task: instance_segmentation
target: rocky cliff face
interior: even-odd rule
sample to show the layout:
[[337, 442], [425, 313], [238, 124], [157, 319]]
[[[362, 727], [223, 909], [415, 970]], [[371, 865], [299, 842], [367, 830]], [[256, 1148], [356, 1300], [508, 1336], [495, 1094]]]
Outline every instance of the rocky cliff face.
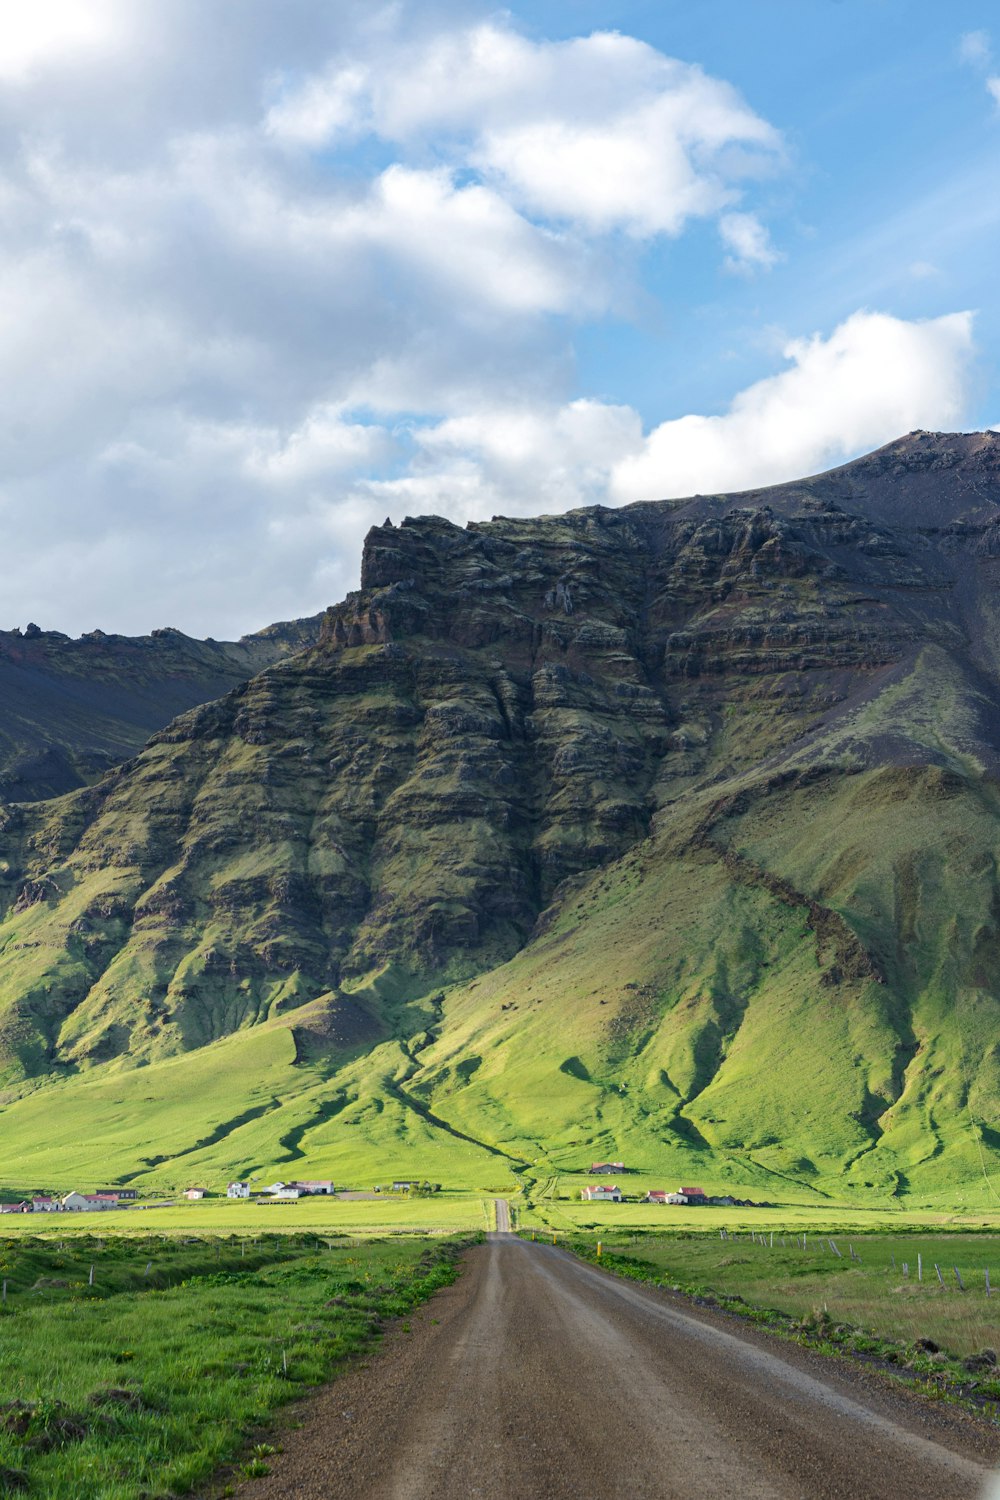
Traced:
[[0, 631], [0, 802], [33, 801], [61, 794], [87, 784], [141, 748], [149, 736], [180, 713], [212, 699], [294, 651], [315, 643], [320, 617], [278, 624], [236, 642], [198, 641], [170, 628], [140, 638], [94, 631], [75, 639], [31, 624], [24, 630]]
[[[916, 434], [816, 480], [743, 494], [460, 526], [431, 517], [375, 528], [366, 539], [361, 590], [325, 614], [317, 643], [159, 730], [138, 756], [71, 798], [5, 811], [0, 1042], [8, 1079], [171, 1055], [319, 1001], [349, 1018], [352, 994], [378, 976], [385, 992], [406, 998], [469, 979], [558, 940], [567, 966], [580, 946], [596, 874], [655, 857], [667, 910], [673, 878], [691, 882], [723, 928], [740, 911], [779, 913], [744, 921], [758, 977], [794, 949], [825, 975], [820, 995], [883, 1014], [887, 1053], [876, 1096], [891, 1108], [915, 1048], [911, 1007], [926, 970], [900, 957], [897, 908], [864, 885], [875, 851], [831, 847], [823, 874], [790, 853], [790, 818], [819, 815], [869, 775], [900, 775], [934, 802], [921, 775], [956, 777], [971, 798], [991, 798], [1000, 744], [997, 573], [1000, 562], [1000, 436]], [[683, 989], [680, 977], [713, 954], [712, 925], [694, 930], [643, 909], [640, 929], [657, 931], [656, 960], [636, 957], [616, 1007], [617, 1029], [593, 1034], [609, 1078], [646, 1044]], [[744, 1021], [734, 974], [748, 963], [742, 947], [722, 980], [710, 978], [677, 1047], [700, 1062], [668, 1064], [667, 1075], [691, 1077], [670, 1118], [691, 1134], [690, 1101], [710, 1087]], [[340, 1030], [357, 1050], [391, 1023], [360, 1012]], [[858, 1119], [879, 1118], [870, 1089], [851, 1105]], [[1000, 985], [981, 933], [977, 973]], [[622, 923], [639, 922], [632, 894], [617, 908]]]

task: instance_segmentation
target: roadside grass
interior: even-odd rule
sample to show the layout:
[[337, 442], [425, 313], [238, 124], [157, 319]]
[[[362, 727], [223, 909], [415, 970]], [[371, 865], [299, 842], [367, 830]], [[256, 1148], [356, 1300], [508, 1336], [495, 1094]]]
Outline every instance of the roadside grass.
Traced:
[[483, 1194], [443, 1191], [424, 1198], [388, 1193], [366, 1200], [312, 1197], [259, 1207], [251, 1200], [210, 1199], [161, 1205], [153, 1201], [138, 1209], [104, 1210], [99, 1213], [32, 1214], [3, 1216], [2, 1232], [12, 1238], [22, 1235], [63, 1238], [95, 1233], [95, 1219], [117, 1236], [143, 1236], [151, 1233], [204, 1235], [235, 1234], [252, 1238], [313, 1232], [326, 1236], [391, 1234], [395, 1233], [438, 1234], [478, 1230], [484, 1227]]
[[[917, 1231], [880, 1234], [807, 1233], [805, 1250], [799, 1237], [774, 1231], [774, 1239], [742, 1228], [735, 1236], [677, 1233], [672, 1235], [601, 1233], [601, 1261], [611, 1269], [628, 1268], [630, 1274], [701, 1295], [742, 1300], [752, 1308], [771, 1309], [822, 1331], [839, 1328], [891, 1344], [913, 1346], [918, 1339], [930, 1339], [957, 1360], [980, 1353], [986, 1347], [1000, 1352], [1000, 1236], [993, 1233], [936, 1233]], [[598, 1235], [566, 1238], [567, 1245], [596, 1261]], [[993, 1293], [987, 1297], [985, 1275], [988, 1269]], [[995, 1396], [1000, 1398], [1000, 1374], [997, 1370]], [[965, 1288], [962, 1292], [953, 1268], [957, 1267]], [[922, 1281], [918, 1281], [918, 1254], [921, 1261]]]
[[[266, 1471], [267, 1444], [250, 1447], [277, 1407], [333, 1375], [342, 1362], [377, 1338], [382, 1319], [404, 1314], [456, 1275], [456, 1256], [462, 1242], [413, 1238], [317, 1249], [314, 1237], [282, 1235], [245, 1248], [234, 1240], [193, 1245], [178, 1241], [77, 1237], [62, 1248], [48, 1240], [7, 1240], [1, 1243], [9, 1296], [0, 1326], [0, 1494], [24, 1490], [58, 1500], [147, 1500], [190, 1492], [227, 1464], [248, 1475]], [[139, 1290], [148, 1260], [158, 1284]], [[83, 1268], [96, 1266], [93, 1288]]]

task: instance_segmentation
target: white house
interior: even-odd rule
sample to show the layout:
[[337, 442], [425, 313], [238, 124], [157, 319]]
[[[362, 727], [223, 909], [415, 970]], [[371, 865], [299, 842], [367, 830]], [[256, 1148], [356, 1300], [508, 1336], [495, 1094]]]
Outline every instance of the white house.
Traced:
[[232, 1199], [245, 1199], [250, 1197], [251, 1190], [249, 1182], [230, 1182], [227, 1187], [227, 1198]]
[[199, 1187], [192, 1187], [184, 1191], [185, 1198], [191, 1201], [203, 1199], [206, 1195], [206, 1189]]
[[611, 1201], [621, 1203], [622, 1195], [620, 1188], [615, 1184], [603, 1184], [584, 1187], [581, 1191], [581, 1198], [586, 1201]]
[[297, 1199], [301, 1197], [302, 1193], [298, 1184], [282, 1184], [277, 1186], [268, 1195], [271, 1199], [284, 1201]]
[[32, 1199], [32, 1212], [54, 1212], [58, 1211], [60, 1206], [56, 1198], [44, 1197], [36, 1197]]
[[83, 1194], [76, 1191], [72, 1191], [61, 1199], [61, 1205], [64, 1210], [71, 1211], [92, 1211], [113, 1209], [118, 1206], [117, 1198], [101, 1194]]

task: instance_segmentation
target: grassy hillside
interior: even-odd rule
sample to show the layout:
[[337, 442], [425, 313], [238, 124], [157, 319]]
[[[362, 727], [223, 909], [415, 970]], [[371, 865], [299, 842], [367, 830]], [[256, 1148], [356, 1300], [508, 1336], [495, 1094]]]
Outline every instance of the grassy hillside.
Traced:
[[84, 1172], [162, 1187], [274, 1169], [365, 1183], [399, 1174], [505, 1193], [610, 1158], [667, 1183], [686, 1177], [757, 1198], [1000, 1209], [1000, 889], [998, 885], [1000, 438], [916, 435], [828, 477], [749, 495], [459, 528], [434, 519], [375, 529], [366, 546], [363, 590], [329, 613], [319, 644], [169, 726], [130, 764], [89, 790], [7, 814], [0, 872], [0, 1060], [7, 1087], [0, 1124], [21, 1181], [68, 1186]]

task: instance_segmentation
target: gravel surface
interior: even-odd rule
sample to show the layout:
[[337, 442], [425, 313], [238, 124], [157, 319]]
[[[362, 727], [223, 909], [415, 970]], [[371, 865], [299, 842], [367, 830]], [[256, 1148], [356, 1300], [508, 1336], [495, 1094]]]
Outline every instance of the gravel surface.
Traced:
[[379, 1352], [297, 1409], [303, 1426], [289, 1433], [269, 1477], [247, 1482], [237, 1492], [247, 1500], [643, 1500], [963, 1500], [992, 1495], [990, 1475], [1000, 1458], [998, 1435], [955, 1409], [926, 1403], [862, 1367], [812, 1354], [661, 1291], [618, 1279], [555, 1248], [499, 1233], [468, 1253], [464, 1275], [388, 1337]]

